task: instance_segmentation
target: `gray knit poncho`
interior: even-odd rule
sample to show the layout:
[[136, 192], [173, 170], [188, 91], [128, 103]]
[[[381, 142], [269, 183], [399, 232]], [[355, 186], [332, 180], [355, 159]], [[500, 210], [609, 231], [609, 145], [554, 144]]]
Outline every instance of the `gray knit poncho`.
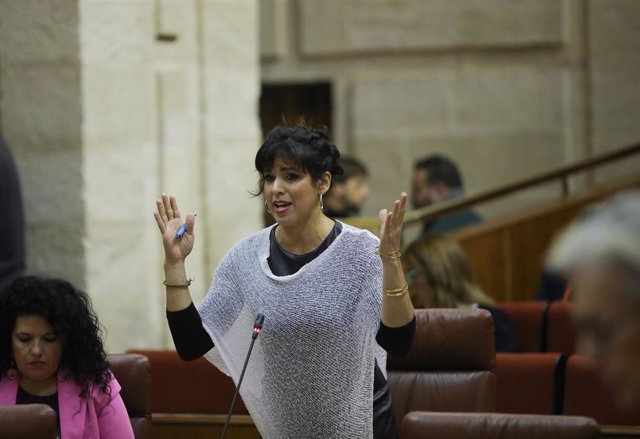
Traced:
[[198, 308], [204, 326], [216, 345], [205, 357], [237, 382], [251, 341], [252, 326], [258, 313], [266, 315], [263, 330], [257, 340], [242, 384], [240, 393], [263, 439], [339, 439], [373, 439], [373, 388], [375, 358], [381, 370], [386, 371], [386, 353], [376, 342], [375, 338], [380, 322], [382, 282], [382, 266], [376, 251], [379, 241], [372, 233], [344, 224], [342, 232], [324, 252], [293, 275], [279, 277], [272, 274], [267, 261], [270, 245], [268, 228], [249, 236], [233, 247], [218, 266], [209, 293]]

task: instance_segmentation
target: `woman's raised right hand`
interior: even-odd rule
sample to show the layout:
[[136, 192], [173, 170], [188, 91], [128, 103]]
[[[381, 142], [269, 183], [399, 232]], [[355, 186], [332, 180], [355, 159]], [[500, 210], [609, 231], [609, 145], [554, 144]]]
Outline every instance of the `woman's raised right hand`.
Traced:
[[161, 198], [156, 200], [157, 210], [154, 214], [155, 219], [157, 223], [162, 236], [165, 255], [165, 265], [170, 265], [184, 262], [185, 258], [191, 253], [194, 243], [194, 236], [195, 214], [188, 214], [184, 222], [186, 225], [186, 231], [181, 238], [176, 238], [176, 234], [181, 225], [183, 224], [175, 197], [162, 194]]

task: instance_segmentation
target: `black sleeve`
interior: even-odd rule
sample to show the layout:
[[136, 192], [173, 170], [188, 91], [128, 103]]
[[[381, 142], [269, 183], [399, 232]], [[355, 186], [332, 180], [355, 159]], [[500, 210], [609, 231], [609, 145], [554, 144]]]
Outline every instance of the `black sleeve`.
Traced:
[[206, 354], [214, 345], [213, 341], [202, 325], [202, 321], [198, 312], [193, 303], [185, 309], [180, 311], [166, 311], [167, 318], [174, 344], [181, 359], [185, 361], [192, 361]]
[[376, 340], [380, 346], [392, 356], [402, 356], [407, 354], [411, 347], [415, 333], [416, 325], [415, 315], [411, 322], [403, 326], [395, 328], [387, 327], [381, 322], [376, 336]]

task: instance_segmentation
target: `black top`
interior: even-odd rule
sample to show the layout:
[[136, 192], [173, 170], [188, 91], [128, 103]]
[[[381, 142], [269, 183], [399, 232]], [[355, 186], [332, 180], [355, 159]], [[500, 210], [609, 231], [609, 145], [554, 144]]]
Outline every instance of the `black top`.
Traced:
[[273, 227], [270, 233], [270, 255], [267, 260], [272, 273], [277, 276], [285, 276], [293, 274], [300, 270], [302, 267], [316, 258], [338, 237], [342, 230], [342, 223], [336, 222], [331, 231], [319, 246], [310, 252], [300, 255], [294, 254], [286, 251], [277, 241], [275, 234], [276, 227]]
[[58, 439], [60, 436], [59, 407], [58, 398], [58, 394], [57, 392], [51, 395], [43, 396], [33, 395], [27, 392], [20, 387], [18, 387], [18, 392], [16, 398], [16, 405], [29, 404], [43, 404], [47, 405], [52, 408], [55, 412], [57, 416], [56, 424], [56, 428], [58, 433]]

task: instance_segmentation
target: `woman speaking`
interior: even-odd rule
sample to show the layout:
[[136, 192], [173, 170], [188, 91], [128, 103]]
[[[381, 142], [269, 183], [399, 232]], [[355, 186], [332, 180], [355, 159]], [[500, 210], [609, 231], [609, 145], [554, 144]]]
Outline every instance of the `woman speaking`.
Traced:
[[[183, 221], [174, 197], [162, 195], [154, 215], [162, 235], [165, 254], [164, 265], [168, 321], [177, 350], [183, 359], [190, 360], [204, 355], [237, 383], [250, 341], [249, 332], [258, 313], [266, 316], [262, 334], [257, 341], [240, 393], [263, 439], [301, 438], [397, 438], [386, 379], [386, 354], [401, 355], [409, 350], [415, 330], [415, 318], [400, 259], [400, 243], [407, 196], [404, 192], [389, 211], [380, 210], [380, 237], [324, 216], [322, 197], [330, 187], [332, 176], [343, 172], [337, 164], [338, 150], [325, 133], [305, 126], [274, 128], [257, 152], [254, 165], [260, 176], [258, 193], [277, 223], [240, 240], [226, 255], [217, 268], [209, 292], [197, 309], [191, 300], [185, 262], [193, 247], [195, 236], [195, 216], [189, 213]], [[184, 222], [187, 231], [179, 237], [175, 235]]]

